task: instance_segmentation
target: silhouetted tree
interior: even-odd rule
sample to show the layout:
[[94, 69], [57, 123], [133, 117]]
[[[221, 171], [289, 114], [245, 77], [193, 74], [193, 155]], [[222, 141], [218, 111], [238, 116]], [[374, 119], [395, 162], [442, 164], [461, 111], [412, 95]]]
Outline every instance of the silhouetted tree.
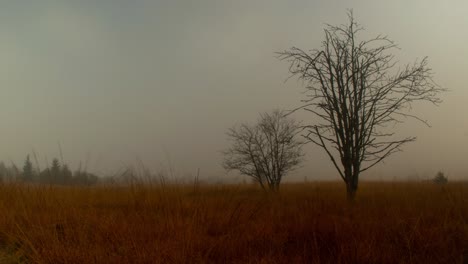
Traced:
[[8, 181], [7, 180], [7, 169], [3, 161], [0, 161], [0, 178], [2, 182]]
[[72, 183], [72, 179], [73, 177], [72, 173], [67, 164], [63, 164], [62, 169], [61, 167], [60, 180], [59, 182], [62, 184], [70, 184]]
[[436, 175], [433, 180], [434, 183], [438, 184], [443, 185], [448, 183], [448, 179], [443, 172], [439, 171]]
[[236, 170], [243, 174], [251, 177], [260, 184], [263, 189], [267, 187], [273, 191], [278, 191], [280, 183], [284, 175], [298, 166], [303, 156], [302, 149], [302, 142], [295, 137], [299, 132], [300, 128], [299, 124], [291, 118], [286, 117], [284, 111], [276, 110], [270, 113], [265, 113], [261, 115], [256, 125], [252, 126], [245, 124], [231, 128], [227, 134], [232, 143], [231, 147], [224, 152], [224, 158], [223, 166], [227, 171]]
[[20, 180], [21, 176], [21, 174], [17, 167], [13, 164], [9, 167], [7, 167], [3, 161], [0, 161], [0, 175], [4, 182], [12, 182], [18, 180]]
[[77, 185], [83, 185], [88, 186], [96, 184], [98, 181], [98, 177], [95, 175], [91, 173], [84, 171], [78, 170], [74, 172], [73, 179], [73, 183]]
[[316, 49], [307, 52], [295, 47], [279, 53], [279, 58], [290, 63], [289, 72], [304, 81], [309, 92], [299, 109], [305, 109], [318, 118], [316, 124], [307, 126], [308, 132], [304, 137], [324, 149], [347, 186], [348, 200], [354, 200], [358, 185], [359, 175], [394, 153], [401, 150], [401, 146], [416, 139], [414, 136], [395, 140], [394, 133], [385, 131], [385, 129], [410, 118], [427, 123], [418, 117], [408, 112], [414, 102], [425, 101], [435, 104], [441, 102], [437, 95], [444, 90], [432, 81], [432, 73], [426, 58], [397, 69], [393, 54], [388, 53], [396, 48], [396, 44], [383, 35], [359, 42], [357, 35], [363, 28], [355, 22], [352, 11], [348, 12], [349, 24], [337, 26], [328, 25], [324, 30], [325, 38], [320, 49]]
[[57, 184], [55, 183], [61, 183], [61, 168], [59, 160], [56, 158], [55, 157], [52, 161], [52, 164], [50, 170], [51, 183]]
[[17, 181], [20, 180], [22, 176], [21, 173], [20, 169], [12, 162], [12, 164], [10, 168], [9, 167], [10, 174], [12, 179]]
[[24, 163], [22, 176], [22, 180], [28, 182], [32, 182], [34, 179], [34, 172], [33, 165], [30, 159], [30, 157], [28, 154]]
[[47, 168], [43, 170], [39, 173], [39, 182], [45, 184], [51, 184], [52, 182], [51, 174], [50, 169], [51, 168]]

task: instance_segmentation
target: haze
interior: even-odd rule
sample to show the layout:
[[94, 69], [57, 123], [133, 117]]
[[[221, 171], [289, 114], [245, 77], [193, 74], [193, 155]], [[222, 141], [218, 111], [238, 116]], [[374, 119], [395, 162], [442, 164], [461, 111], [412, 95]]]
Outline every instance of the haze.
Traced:
[[[105, 175], [141, 160], [151, 169], [173, 166], [179, 176], [194, 175], [199, 167], [202, 177], [216, 180], [233, 179], [236, 174], [226, 175], [220, 164], [222, 158], [220, 151], [227, 147], [225, 131], [235, 123], [256, 121], [258, 113], [278, 107], [288, 109], [296, 108], [303, 97], [304, 86], [295, 80], [285, 81], [288, 76], [288, 64], [278, 60], [273, 53], [295, 46], [305, 49], [318, 48], [323, 38], [324, 23], [339, 24], [346, 22], [346, 8], [353, 8], [355, 19], [367, 29], [360, 37], [386, 34], [402, 48], [394, 53], [403, 64], [427, 56], [435, 74], [434, 81], [451, 91], [442, 95], [443, 103], [438, 107], [421, 104], [415, 105], [413, 111], [431, 124], [431, 128], [411, 120], [395, 128], [400, 136], [415, 135], [418, 141], [404, 147], [404, 152], [396, 154], [364, 175], [364, 179], [385, 179], [415, 177], [432, 177], [440, 169], [453, 179], [467, 179], [468, 135], [468, 93], [465, 76], [468, 72], [468, 16], [468, 1], [410, 1], [226, 1], [215, 0], [181, 1], [119, 0], [97, 1], [38, 1], [11, 1], [2, 4], [0, 12], [0, 85], [2, 93], [0, 100], [0, 119], [2, 123], [0, 142], [0, 159], [22, 166], [25, 156], [34, 149], [39, 155], [40, 163], [60, 156], [57, 141], [62, 145], [64, 160], [74, 168], [88, 159], [88, 168]], [[309, 145], [305, 165], [285, 180], [339, 179], [330, 162], [321, 149]], [[311, 115], [300, 112], [294, 117], [309, 123]]]

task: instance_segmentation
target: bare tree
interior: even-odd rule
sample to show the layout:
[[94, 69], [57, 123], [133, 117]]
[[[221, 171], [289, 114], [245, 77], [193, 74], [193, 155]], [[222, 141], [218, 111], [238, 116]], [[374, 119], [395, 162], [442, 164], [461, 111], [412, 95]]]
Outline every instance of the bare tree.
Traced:
[[253, 126], [244, 123], [229, 129], [227, 135], [232, 143], [231, 147], [223, 152], [225, 158], [222, 166], [229, 171], [236, 170], [243, 174], [251, 177], [260, 184], [263, 189], [268, 189], [275, 192], [279, 190], [279, 186], [283, 176], [295, 168], [299, 165], [303, 157], [302, 148], [302, 142], [297, 139], [297, 135], [300, 131], [300, 127], [299, 123], [285, 115], [285, 111], [275, 110], [270, 113], [261, 114], [257, 124]]
[[379, 36], [359, 42], [356, 35], [364, 29], [354, 20], [352, 11], [348, 11], [349, 24], [337, 26], [327, 25], [324, 31], [325, 35], [321, 48], [307, 52], [295, 47], [278, 53], [280, 59], [290, 62], [289, 72], [306, 83], [307, 97], [298, 109], [304, 109], [319, 118], [318, 123], [307, 126], [307, 132], [304, 136], [310, 141], [324, 149], [347, 186], [348, 199], [354, 200], [358, 185], [359, 175], [394, 153], [401, 150], [401, 146], [416, 139], [414, 136], [395, 140], [394, 132], [389, 132], [385, 129], [410, 118], [420, 121], [427, 125], [426, 121], [408, 112], [414, 102], [425, 101], [438, 105], [441, 101], [437, 95], [444, 90], [432, 81], [433, 75], [426, 58], [400, 68], [396, 67], [397, 62], [390, 52], [399, 47], [385, 36]]

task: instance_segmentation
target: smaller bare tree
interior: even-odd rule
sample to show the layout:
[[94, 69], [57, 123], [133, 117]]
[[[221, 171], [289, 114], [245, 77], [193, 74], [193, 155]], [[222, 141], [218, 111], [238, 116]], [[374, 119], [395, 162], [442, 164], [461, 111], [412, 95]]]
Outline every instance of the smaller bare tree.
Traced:
[[285, 112], [280, 110], [271, 111], [273, 112], [261, 114], [257, 124], [252, 126], [244, 123], [229, 129], [227, 136], [232, 143], [231, 147], [223, 152], [224, 158], [223, 167], [228, 171], [236, 170], [242, 174], [252, 177], [265, 190], [278, 191], [280, 183], [284, 175], [296, 168], [302, 160], [303, 155], [302, 148], [303, 143], [297, 137], [301, 128], [300, 124], [290, 117], [287, 117]]

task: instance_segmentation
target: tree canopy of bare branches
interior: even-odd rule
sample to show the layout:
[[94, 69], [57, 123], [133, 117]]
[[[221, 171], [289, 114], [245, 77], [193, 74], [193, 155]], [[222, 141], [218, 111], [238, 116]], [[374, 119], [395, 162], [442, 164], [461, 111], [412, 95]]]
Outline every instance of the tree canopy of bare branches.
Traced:
[[261, 114], [258, 122], [254, 125], [243, 124], [230, 128], [227, 134], [228, 138], [232, 143], [231, 147], [223, 152], [224, 156], [223, 167], [228, 171], [234, 170], [238, 171], [242, 174], [252, 177], [265, 190], [278, 191], [281, 180], [288, 173], [299, 165], [303, 157], [302, 148], [303, 143], [297, 138], [300, 130], [300, 126], [298, 122], [285, 115], [285, 111], [275, 110], [270, 113]]
[[304, 136], [310, 141], [324, 149], [347, 186], [348, 199], [354, 200], [358, 185], [359, 175], [380, 162], [392, 154], [401, 150], [402, 145], [414, 141], [415, 137], [395, 139], [395, 133], [387, 130], [388, 128], [409, 118], [420, 121], [427, 125], [426, 121], [408, 112], [414, 102], [425, 101], [436, 105], [442, 101], [438, 96], [444, 89], [437, 85], [432, 78], [433, 74], [426, 58], [399, 68], [392, 51], [398, 48], [396, 44], [385, 36], [379, 36], [366, 40], [359, 41], [357, 37], [363, 29], [354, 19], [351, 10], [348, 14], [349, 24], [337, 26], [327, 25], [324, 30], [325, 36], [320, 49], [307, 51], [294, 47], [278, 53], [279, 58], [290, 63], [289, 71], [292, 77], [296, 76], [306, 84], [307, 95], [299, 109], [304, 109], [319, 118], [317, 123], [306, 126], [307, 132]]

